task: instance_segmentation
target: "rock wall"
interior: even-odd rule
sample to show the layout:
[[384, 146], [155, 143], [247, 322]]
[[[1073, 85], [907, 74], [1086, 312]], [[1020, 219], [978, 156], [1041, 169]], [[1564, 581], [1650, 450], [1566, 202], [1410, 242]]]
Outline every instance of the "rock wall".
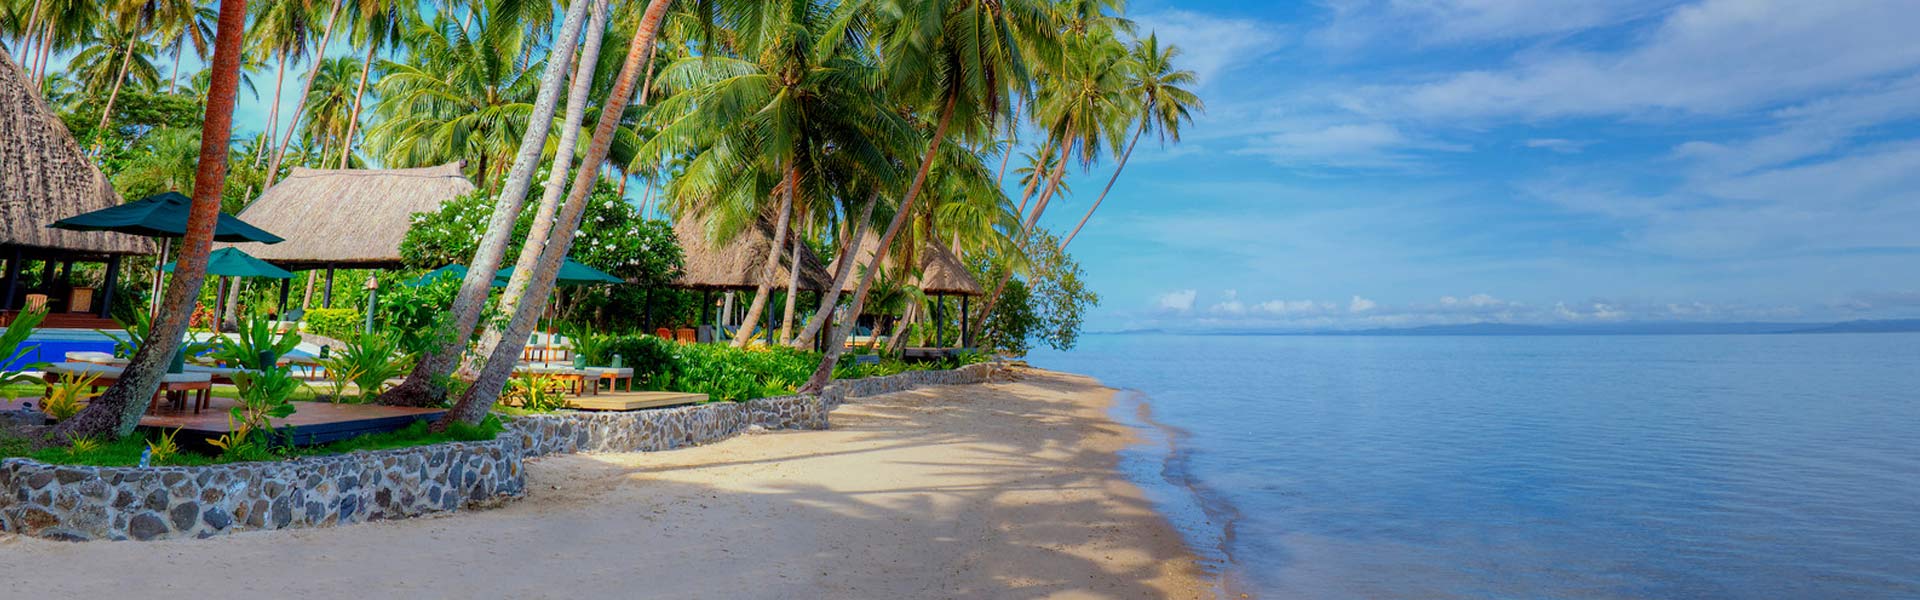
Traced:
[[0, 529], [35, 536], [67, 540], [145, 540], [211, 536], [235, 531], [313, 527], [408, 517], [498, 503], [525, 494], [525, 479], [517, 435], [485, 442], [447, 444], [289, 460], [192, 467], [97, 467], [48, 465], [24, 458], [7, 458], [0, 466]]
[[755, 427], [767, 430], [826, 429], [831, 411], [847, 399], [896, 392], [923, 386], [977, 383], [1006, 378], [1006, 366], [981, 363], [949, 371], [911, 371], [891, 376], [836, 382], [819, 396], [800, 395], [627, 412], [564, 411], [515, 419], [496, 441], [457, 443], [271, 462], [159, 468], [57, 466], [17, 457], [0, 462], [0, 530], [63, 540], [143, 540], [211, 536], [235, 531], [316, 527], [415, 516], [495, 504], [525, 495], [524, 459], [559, 453], [658, 451], [725, 440]]

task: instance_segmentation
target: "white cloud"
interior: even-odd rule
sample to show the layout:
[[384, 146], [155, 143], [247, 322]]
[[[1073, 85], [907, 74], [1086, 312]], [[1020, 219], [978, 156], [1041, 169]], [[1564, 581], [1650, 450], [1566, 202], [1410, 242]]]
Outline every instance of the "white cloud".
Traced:
[[1211, 86], [1219, 81], [1222, 74], [1243, 66], [1258, 62], [1280, 48], [1285, 40], [1277, 25], [1249, 19], [1224, 18], [1185, 10], [1173, 9], [1160, 12], [1135, 15], [1139, 35], [1156, 34], [1162, 43], [1177, 44], [1182, 52], [1180, 63], [1182, 67], [1194, 71], [1201, 86]]
[[1639, 44], [1617, 54], [1577, 50], [1547, 51], [1522, 55], [1511, 67], [1458, 73], [1430, 83], [1374, 90], [1380, 102], [1401, 112], [1434, 118], [1515, 117], [1531, 119], [1573, 116], [1628, 115], [1669, 112], [1719, 114], [1801, 97], [1810, 92], [1831, 90], [1868, 78], [1898, 73], [1920, 66], [1920, 44], [1912, 43], [1917, 11], [1909, 3], [1869, 0], [1708, 0], [1671, 11]]
[[1535, 138], [1523, 141], [1523, 145], [1528, 148], [1543, 149], [1565, 154], [1580, 153], [1590, 142], [1579, 141], [1557, 138]]
[[1292, 166], [1318, 166], [1364, 168], [1405, 167], [1413, 164], [1415, 151], [1436, 151], [1459, 152], [1470, 150], [1468, 146], [1412, 138], [1393, 125], [1379, 122], [1366, 123], [1340, 123], [1311, 126], [1278, 132], [1250, 141], [1242, 153], [1260, 155], [1278, 164]]
[[1197, 298], [1197, 291], [1190, 289], [1167, 292], [1155, 299], [1155, 307], [1162, 311], [1184, 313], [1191, 311]]
[[1365, 312], [1374, 309], [1377, 305], [1374, 301], [1355, 295], [1352, 298], [1349, 304], [1349, 311], [1355, 313]]
[[1421, 44], [1455, 44], [1488, 42], [1568, 33], [1619, 23], [1644, 16], [1673, 3], [1668, 0], [1336, 0], [1326, 3], [1334, 10], [1331, 22], [1312, 36], [1316, 42], [1335, 47], [1351, 48], [1359, 45], [1411, 40]]

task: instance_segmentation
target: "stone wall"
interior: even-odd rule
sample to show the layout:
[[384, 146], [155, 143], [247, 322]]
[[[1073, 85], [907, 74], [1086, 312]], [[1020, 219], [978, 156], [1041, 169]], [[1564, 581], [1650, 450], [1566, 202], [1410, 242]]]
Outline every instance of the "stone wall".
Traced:
[[326, 526], [415, 516], [494, 504], [525, 495], [524, 459], [559, 453], [657, 451], [721, 441], [757, 427], [765, 430], [826, 429], [830, 411], [848, 399], [901, 391], [923, 386], [977, 383], [1006, 378], [1006, 366], [981, 363], [949, 371], [911, 371], [891, 376], [836, 382], [819, 396], [800, 395], [627, 412], [568, 411], [516, 418], [498, 439], [486, 442], [445, 444], [283, 461], [204, 466], [147, 468], [54, 466], [18, 457], [0, 462], [0, 530], [64, 540], [142, 540], [210, 536], [236, 531]]
[[518, 436], [505, 436], [494, 441], [446, 444], [270, 462], [159, 468], [56, 466], [22, 458], [5, 459], [0, 470], [0, 529], [35, 536], [68, 540], [143, 540], [211, 536], [235, 531], [313, 527], [407, 517], [493, 504], [525, 494], [525, 477]]

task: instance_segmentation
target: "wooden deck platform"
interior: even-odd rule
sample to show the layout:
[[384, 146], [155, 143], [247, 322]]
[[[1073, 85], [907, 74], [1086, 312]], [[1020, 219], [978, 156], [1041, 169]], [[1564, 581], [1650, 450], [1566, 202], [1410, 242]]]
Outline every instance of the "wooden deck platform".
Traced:
[[[416, 421], [436, 418], [446, 410], [437, 409], [317, 402], [293, 402], [297, 412], [284, 419], [271, 420], [277, 430], [285, 431], [290, 426], [294, 445], [324, 444], [366, 434], [398, 430]], [[190, 442], [202, 443], [230, 432], [229, 411], [236, 401], [228, 398], [213, 397], [211, 407], [196, 414], [189, 410], [168, 410], [143, 416], [139, 426], [167, 430], [180, 429], [179, 442], [183, 444]]]
[[622, 411], [677, 406], [705, 402], [709, 397], [705, 394], [655, 391], [631, 392], [614, 392], [604, 391], [597, 395], [569, 398], [569, 407], [581, 410], [608, 411]]

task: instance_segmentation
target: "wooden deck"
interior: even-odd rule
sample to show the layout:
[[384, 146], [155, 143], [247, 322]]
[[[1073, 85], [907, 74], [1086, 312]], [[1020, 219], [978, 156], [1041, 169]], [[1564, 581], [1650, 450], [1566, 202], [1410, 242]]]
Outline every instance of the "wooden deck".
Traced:
[[[322, 444], [371, 433], [379, 433], [401, 429], [415, 421], [436, 418], [446, 410], [437, 409], [317, 402], [293, 402], [297, 410], [287, 418], [271, 420], [277, 430], [285, 431], [291, 426], [292, 442], [296, 445]], [[180, 429], [180, 443], [191, 441], [198, 443], [232, 432], [228, 413], [237, 401], [227, 398], [213, 397], [211, 407], [196, 414], [189, 410], [165, 410], [143, 416], [139, 426], [167, 430]]]
[[569, 398], [569, 406], [574, 409], [601, 411], [622, 411], [677, 406], [705, 402], [709, 397], [705, 394], [654, 391], [634, 392], [618, 392], [604, 391], [597, 395]]

